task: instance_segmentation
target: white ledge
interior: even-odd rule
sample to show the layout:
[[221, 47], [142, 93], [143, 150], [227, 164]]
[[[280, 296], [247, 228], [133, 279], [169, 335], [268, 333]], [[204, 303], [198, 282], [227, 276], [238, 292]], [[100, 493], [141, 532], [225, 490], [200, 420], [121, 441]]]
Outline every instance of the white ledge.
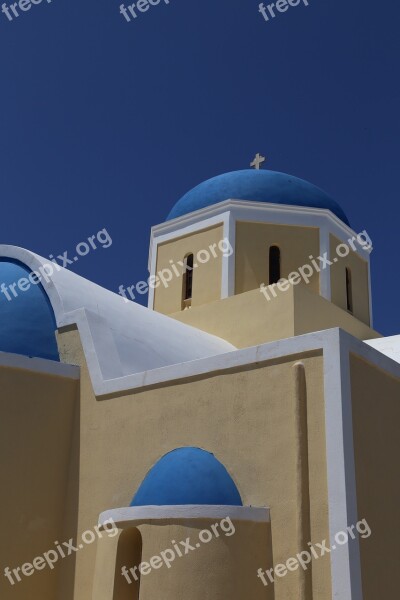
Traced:
[[99, 527], [112, 520], [116, 525], [120, 524], [133, 523], [137, 524], [169, 520], [174, 521], [186, 519], [212, 519], [221, 520], [228, 517], [236, 521], [261, 522], [270, 522], [270, 511], [268, 507], [235, 506], [225, 505], [170, 505], [168, 506], [148, 506], [117, 508], [106, 511], [100, 514], [99, 519]]

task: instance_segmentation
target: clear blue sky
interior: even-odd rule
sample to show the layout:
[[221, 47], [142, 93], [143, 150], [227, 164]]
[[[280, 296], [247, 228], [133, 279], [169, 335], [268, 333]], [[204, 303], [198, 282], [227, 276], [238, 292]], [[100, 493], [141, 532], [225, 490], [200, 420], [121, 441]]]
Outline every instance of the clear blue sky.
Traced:
[[73, 265], [74, 271], [116, 291], [120, 284], [130, 285], [146, 277], [150, 225], [162, 222], [177, 199], [197, 183], [222, 172], [246, 168], [257, 150], [268, 156], [268, 168], [300, 176], [320, 186], [341, 204], [356, 231], [366, 228], [375, 245], [372, 262], [375, 327], [386, 335], [400, 332], [399, 289], [399, 193], [398, 184], [400, 129], [399, 37], [400, 3], [393, 0], [383, 3], [370, 0], [310, 0], [266, 22], [258, 12], [258, 0], [170, 0], [169, 6], [162, 2], [128, 24], [119, 12], [120, 0], [45, 0], [10, 22], [0, 13], [1, 94], [0, 99], [0, 186], [1, 202], [0, 241], [26, 247], [44, 256], [61, 254], [106, 227], [114, 242], [108, 250], [99, 249]]

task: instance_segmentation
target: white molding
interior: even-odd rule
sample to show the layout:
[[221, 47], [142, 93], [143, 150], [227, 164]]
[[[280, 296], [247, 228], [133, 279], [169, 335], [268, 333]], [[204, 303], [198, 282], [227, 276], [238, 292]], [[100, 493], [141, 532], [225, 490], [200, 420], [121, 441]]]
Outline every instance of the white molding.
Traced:
[[235, 291], [235, 275], [236, 241], [236, 221], [232, 212], [228, 212], [228, 216], [224, 221], [224, 239], [227, 239], [233, 251], [231, 255], [222, 257], [222, 270], [221, 293], [221, 299], [223, 299], [234, 295]]
[[[180, 236], [185, 234], [180, 233], [200, 222], [222, 214], [228, 211], [233, 211], [236, 220], [249, 220], [261, 222], [265, 221], [280, 224], [320, 227], [327, 222], [331, 233], [344, 242], [357, 234], [351, 227], [347, 225], [328, 209], [260, 202], [245, 200], [228, 199], [211, 206], [204, 208], [152, 227], [150, 247], [155, 238], [161, 236], [177, 237], [178, 231]], [[365, 252], [360, 248], [359, 253], [365, 259]]]
[[373, 310], [372, 291], [371, 270], [371, 264], [369, 259], [368, 262], [368, 283], [369, 291], [368, 289], [369, 297], [369, 312], [370, 326], [372, 330], [373, 328], [373, 322], [374, 324], [373, 315]]
[[99, 517], [98, 525], [103, 526], [108, 521], [112, 519], [117, 526], [123, 523], [133, 523], [137, 524], [169, 520], [174, 521], [192, 519], [210, 519], [221, 520], [228, 517], [236, 521], [255, 522], [270, 522], [270, 509], [266, 507], [232, 506], [228, 505], [172, 505], [170, 506], [149, 506], [131, 507], [111, 509], [101, 513]]
[[27, 371], [76, 380], [79, 380], [80, 376], [80, 368], [74, 365], [66, 364], [47, 359], [33, 357], [29, 357], [17, 354], [4, 352], [0, 351], [0, 368], [3, 367]]
[[[358, 519], [354, 456], [350, 370], [350, 358], [351, 338], [343, 337], [341, 330], [336, 330], [331, 343], [330, 351], [326, 353], [324, 364], [325, 426], [326, 438], [326, 453], [329, 506], [329, 522], [330, 546], [334, 544], [335, 535], [341, 531], [346, 531], [347, 526], [357, 524]], [[343, 600], [362, 600], [361, 568], [359, 550], [359, 539], [355, 539], [342, 546], [337, 545], [331, 554], [332, 598]]]
[[[320, 295], [331, 302], [331, 269], [329, 264], [325, 269], [321, 269], [320, 274]], [[329, 230], [327, 226], [323, 226], [320, 230], [320, 255], [323, 256], [326, 252], [327, 259], [330, 260], [330, 235]]]
[[[229, 369], [233, 369], [260, 362], [265, 362], [286, 356], [294, 356], [305, 352], [322, 351], [327, 347], [332, 336], [337, 329], [330, 329], [325, 331], [310, 333], [252, 347], [185, 362], [108, 380], [103, 379], [96, 375], [101, 372], [92, 367], [92, 355], [85, 352], [94, 391], [97, 397], [100, 397], [117, 393], [138, 390], [148, 387], [161, 385], [190, 378], [221, 373]], [[358, 352], [369, 358], [370, 362], [389, 372], [395, 376], [400, 378], [400, 366], [388, 357], [361, 341], [362, 346], [358, 346]], [[356, 338], [352, 338], [353, 344], [357, 342]], [[80, 331], [80, 323], [77, 327]], [[372, 355], [367, 354], [370, 350]]]

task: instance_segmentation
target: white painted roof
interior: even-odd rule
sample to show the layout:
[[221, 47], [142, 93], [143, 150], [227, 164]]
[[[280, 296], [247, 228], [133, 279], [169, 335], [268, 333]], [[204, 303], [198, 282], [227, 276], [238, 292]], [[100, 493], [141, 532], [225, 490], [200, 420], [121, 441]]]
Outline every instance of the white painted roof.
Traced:
[[[78, 328], [92, 380], [109, 380], [129, 375], [147, 372], [151, 370], [230, 352], [236, 348], [226, 341], [130, 301], [126, 302], [122, 297], [91, 282], [66, 269], [53, 265], [55, 270], [47, 282], [41, 277], [41, 282], [50, 300], [58, 328], [76, 323]], [[45, 265], [52, 265], [50, 261], [30, 251], [14, 246], [0, 245], [0, 257], [18, 260], [31, 270], [37, 272]]]
[[395, 335], [377, 339], [367, 340], [364, 342], [400, 364], [400, 335]]

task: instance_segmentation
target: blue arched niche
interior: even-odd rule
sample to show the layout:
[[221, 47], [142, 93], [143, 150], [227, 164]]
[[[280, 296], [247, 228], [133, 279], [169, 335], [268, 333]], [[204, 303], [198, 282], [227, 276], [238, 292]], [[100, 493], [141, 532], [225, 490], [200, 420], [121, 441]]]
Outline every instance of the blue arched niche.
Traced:
[[[28, 276], [32, 273], [26, 266], [15, 260], [0, 258], [0, 351], [7, 352], [59, 361], [59, 357], [55, 335], [56, 325], [54, 313], [47, 295], [42, 285], [31, 283]], [[21, 287], [29, 289], [22, 291], [17, 285], [22, 281]], [[10, 286], [14, 286], [15, 294]]]
[[132, 501], [130, 506], [169, 505], [221, 505], [242, 506], [241, 497], [234, 482], [224, 466], [210, 452], [194, 447], [182, 447], [174, 450], [163, 456], [151, 469], [140, 486]]

